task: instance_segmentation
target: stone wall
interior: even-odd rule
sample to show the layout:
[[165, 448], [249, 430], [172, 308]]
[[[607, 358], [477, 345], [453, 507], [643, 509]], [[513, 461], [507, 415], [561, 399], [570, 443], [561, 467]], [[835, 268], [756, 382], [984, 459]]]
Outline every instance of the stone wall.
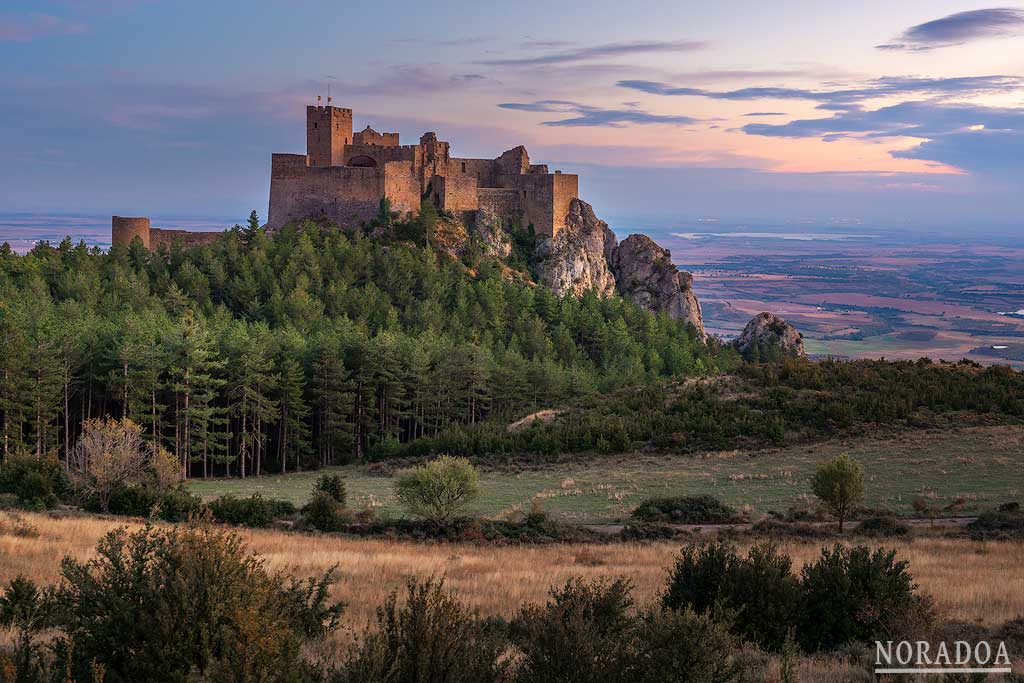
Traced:
[[153, 228], [150, 232], [150, 243], [149, 248], [155, 252], [162, 244], [169, 249], [173, 246], [175, 242], [180, 242], [183, 247], [188, 248], [210, 244], [223, 235], [223, 232], [197, 232], [184, 230], [162, 229]]
[[460, 174], [458, 175], [442, 176], [436, 175], [431, 178], [430, 184], [433, 198], [440, 210], [453, 212], [472, 211], [478, 210], [478, 190], [476, 177], [468, 174]]
[[278, 229], [289, 222], [308, 218], [329, 220], [340, 225], [353, 226], [373, 219], [378, 213], [381, 198], [387, 196], [391, 201], [393, 211], [418, 214], [420, 199], [420, 182], [410, 161], [387, 161], [380, 167], [361, 167], [335, 166], [323, 168], [308, 167], [298, 162], [303, 158], [298, 155], [273, 155], [268, 228]]
[[418, 216], [422, 192], [420, 179], [415, 172], [413, 163], [408, 161], [393, 161], [385, 163], [383, 182], [380, 192], [391, 201], [392, 210], [402, 214], [411, 213]]
[[468, 174], [476, 178], [478, 187], [497, 187], [497, 175], [495, 171], [495, 161], [491, 159], [452, 158], [449, 161], [446, 175]]
[[520, 191], [514, 188], [478, 188], [477, 193], [478, 210], [482, 213], [487, 212], [502, 219], [503, 223], [507, 224], [520, 218], [522, 213], [522, 203], [520, 199]]
[[400, 145], [398, 132], [391, 132], [379, 133], [368, 126], [362, 131], [358, 131], [353, 134], [352, 144], [356, 145], [369, 144], [381, 146], [395, 147]]
[[112, 216], [112, 222], [111, 241], [113, 245], [129, 246], [136, 238], [149, 250], [156, 251], [162, 244], [168, 248], [172, 247], [175, 242], [180, 242], [185, 248], [208, 244], [216, 240], [224, 232], [198, 232], [182, 230], [151, 228], [150, 220], [145, 217], [128, 217]]
[[[291, 221], [309, 218], [330, 220], [341, 225], [355, 225], [371, 219], [377, 214], [381, 196], [384, 170], [380, 168], [371, 168], [336, 166], [321, 168], [302, 166], [302, 173], [298, 173], [292, 160], [283, 160], [289, 163], [275, 164], [271, 180], [268, 226], [276, 230]], [[276, 162], [283, 155], [275, 155]]]
[[343, 165], [353, 165], [352, 160], [358, 157], [372, 158], [377, 167], [383, 167], [385, 163], [393, 161], [416, 161], [419, 157], [419, 146], [384, 146], [368, 144], [350, 144], [345, 147]]

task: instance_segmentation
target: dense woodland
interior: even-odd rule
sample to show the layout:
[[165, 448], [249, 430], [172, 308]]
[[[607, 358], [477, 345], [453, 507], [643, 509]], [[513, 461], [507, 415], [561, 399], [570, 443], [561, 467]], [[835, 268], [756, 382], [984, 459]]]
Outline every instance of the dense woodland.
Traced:
[[[878, 425], [916, 426], [967, 419], [1016, 421], [1024, 417], [1024, 375], [1003, 367], [917, 362], [807, 362], [768, 351], [746, 364], [734, 350], [715, 341], [701, 345], [691, 328], [616, 297], [558, 297], [528, 281], [529, 252], [520, 249], [505, 263], [482, 257], [477, 249], [459, 261], [430, 248], [431, 215], [409, 223], [385, 220], [352, 232], [310, 223], [267, 235], [255, 216], [211, 245], [149, 252], [137, 243], [105, 252], [66, 240], [57, 246], [41, 243], [23, 257], [0, 248], [0, 454], [55, 452], [64, 460], [89, 417], [127, 417], [144, 427], [147, 438], [176, 454], [185, 476], [251, 476], [362, 460], [454, 453], [477, 457], [542, 456], [588, 451], [618, 452], [637, 447], [690, 450], [774, 444]], [[555, 421], [509, 432], [508, 423], [544, 407], [559, 409]], [[523, 277], [508, 277], [511, 264]]]
[[504, 264], [472, 255], [460, 262], [433, 252], [424, 236], [430, 226], [417, 222], [391, 227], [391, 238], [335, 229], [309, 224], [267, 236], [253, 216], [248, 227], [231, 230], [213, 245], [150, 253], [138, 243], [105, 252], [66, 240], [57, 246], [41, 243], [23, 257], [0, 247], [0, 453], [57, 451], [63, 460], [88, 417], [125, 416], [144, 426], [148, 436], [177, 455], [187, 476], [248, 476], [386, 456], [408, 442], [441, 434], [451, 427], [522, 414], [581, 396], [725, 369], [740, 363], [734, 352], [700, 344], [689, 327], [616, 298], [556, 297], [548, 290], [501, 277]]

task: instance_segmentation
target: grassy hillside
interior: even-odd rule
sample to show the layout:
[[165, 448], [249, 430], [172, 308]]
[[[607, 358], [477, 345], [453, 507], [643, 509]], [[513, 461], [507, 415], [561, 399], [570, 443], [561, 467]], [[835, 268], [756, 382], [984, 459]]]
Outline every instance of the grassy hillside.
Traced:
[[[729, 503], [749, 509], [755, 517], [770, 510], [783, 511], [795, 503], [810, 499], [809, 481], [817, 462], [847, 452], [864, 464], [867, 480], [867, 505], [911, 515], [913, 497], [922, 495], [941, 508], [963, 498], [955, 513], [964, 515], [1024, 495], [1021, 455], [1024, 445], [1024, 426], [1001, 426], [943, 430], [918, 430], [885, 436], [838, 439], [813, 445], [753, 451], [746, 450], [720, 451], [707, 456], [623, 454], [539, 466], [485, 470], [482, 477], [483, 495], [472, 511], [495, 518], [529, 509], [531, 498], [538, 497], [548, 512], [560, 518], [581, 523], [605, 523], [624, 518], [643, 499], [653, 496], [710, 493]], [[257, 493], [302, 504], [307, 500], [319, 471], [256, 479], [192, 481], [189, 489], [209, 499], [229, 492], [241, 496]], [[330, 469], [345, 474], [352, 508], [371, 507], [383, 514], [400, 515], [392, 494], [391, 479], [360, 465]]]

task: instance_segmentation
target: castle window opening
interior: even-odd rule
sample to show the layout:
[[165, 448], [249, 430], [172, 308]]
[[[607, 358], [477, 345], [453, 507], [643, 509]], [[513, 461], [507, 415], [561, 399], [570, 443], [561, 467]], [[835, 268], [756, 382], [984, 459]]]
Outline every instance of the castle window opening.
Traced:
[[464, 161], [461, 165], [461, 169], [462, 173], [465, 173], [466, 171], [466, 164]]

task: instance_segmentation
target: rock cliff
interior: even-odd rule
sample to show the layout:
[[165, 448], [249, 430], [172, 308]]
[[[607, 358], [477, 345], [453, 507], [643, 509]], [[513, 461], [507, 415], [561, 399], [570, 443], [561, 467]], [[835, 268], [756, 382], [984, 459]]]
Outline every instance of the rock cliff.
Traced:
[[570, 205], [565, 228], [559, 231], [553, 239], [539, 239], [534, 255], [536, 271], [539, 281], [559, 295], [571, 293], [578, 295], [593, 288], [601, 297], [615, 293], [616, 280], [608, 264], [616, 246], [614, 234], [605, 222], [598, 219], [589, 204], [575, 198]]
[[535, 255], [535, 268], [539, 281], [559, 295], [571, 292], [578, 295], [593, 287], [602, 296], [618, 293], [649, 310], [666, 313], [673, 318], [686, 320], [695, 327], [702, 341], [706, 339], [700, 306], [692, 288], [692, 275], [678, 269], [671, 261], [670, 252], [643, 235], [632, 235], [618, 245], [614, 234], [605, 222], [597, 218], [591, 206], [582, 200], [575, 199], [571, 202], [565, 228], [559, 231], [555, 238], [539, 240]]
[[764, 356], [776, 349], [782, 353], [798, 356], [806, 356], [802, 335], [795, 327], [773, 313], [763, 312], [753, 318], [746, 326], [738, 338], [732, 342], [744, 357], [749, 359], [756, 354], [760, 360], [768, 360]]
[[616, 279], [617, 289], [620, 295], [631, 299], [648, 310], [667, 313], [672, 318], [688, 321], [699, 333], [702, 340], [706, 340], [700, 304], [692, 288], [692, 274], [678, 269], [672, 262], [670, 252], [643, 234], [633, 234], [616, 246], [611, 259], [611, 267]]

